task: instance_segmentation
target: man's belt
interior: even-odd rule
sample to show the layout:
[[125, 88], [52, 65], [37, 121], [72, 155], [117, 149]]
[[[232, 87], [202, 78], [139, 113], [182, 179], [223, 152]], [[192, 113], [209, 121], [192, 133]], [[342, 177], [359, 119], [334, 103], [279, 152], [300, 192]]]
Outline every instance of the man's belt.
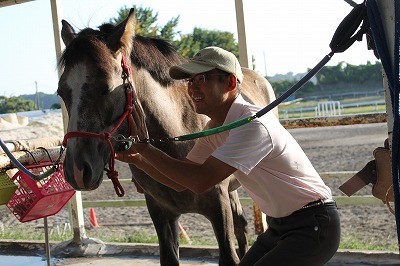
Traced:
[[302, 207], [302, 209], [306, 209], [318, 206], [321, 206], [329, 204], [330, 206], [330, 203], [337, 203], [332, 199], [322, 199], [315, 201], [311, 202], [306, 205]]

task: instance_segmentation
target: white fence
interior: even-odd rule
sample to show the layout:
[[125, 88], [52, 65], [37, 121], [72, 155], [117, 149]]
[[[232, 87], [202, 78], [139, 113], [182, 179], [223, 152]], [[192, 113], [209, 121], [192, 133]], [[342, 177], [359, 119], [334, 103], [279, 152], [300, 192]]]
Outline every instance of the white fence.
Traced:
[[279, 112], [283, 117], [283, 119], [287, 119], [290, 117], [294, 118], [298, 118], [309, 117], [310, 113], [315, 113], [316, 118], [317, 117], [329, 116], [342, 115], [345, 109], [350, 108], [359, 108], [367, 106], [371, 107], [372, 112], [378, 112], [378, 106], [382, 106], [386, 104], [384, 100], [374, 100], [376, 101], [371, 101], [348, 103], [343, 103], [339, 101], [329, 101], [317, 103], [317, 106], [311, 107], [304, 107], [289, 109], [280, 109]]
[[332, 116], [341, 115], [341, 108], [340, 101], [328, 101], [326, 102], [320, 102], [317, 104], [316, 111], [316, 116], [319, 117], [328, 117]]

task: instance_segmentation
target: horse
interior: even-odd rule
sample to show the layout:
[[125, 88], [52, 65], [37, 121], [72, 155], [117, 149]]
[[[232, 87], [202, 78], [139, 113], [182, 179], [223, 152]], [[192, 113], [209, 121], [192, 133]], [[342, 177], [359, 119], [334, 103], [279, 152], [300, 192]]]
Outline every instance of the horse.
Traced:
[[[87, 28], [77, 33], [67, 21], [63, 20], [61, 34], [65, 47], [59, 63], [63, 70], [58, 86], [57, 92], [65, 104], [69, 119], [66, 133], [63, 144], [66, 149], [63, 163], [64, 175], [69, 184], [77, 190], [93, 190], [99, 187], [103, 179], [104, 170], [110, 173], [118, 194], [118, 182], [113, 170], [114, 149], [119, 149], [121, 144], [116, 136], [129, 136], [129, 121], [126, 117], [132, 96], [127, 96], [132, 88], [146, 115], [146, 123], [150, 138], [158, 139], [201, 131], [207, 121], [207, 117], [197, 114], [188, 95], [185, 81], [172, 79], [168, 73], [169, 67], [186, 61], [169, 42], [161, 39], [135, 35], [135, 22], [133, 8], [126, 19], [118, 25], [104, 24], [95, 29]], [[233, 175], [201, 195], [197, 195], [188, 190], [178, 192], [154, 180], [131, 164], [130, 166], [134, 181], [143, 189], [148, 210], [155, 227], [159, 243], [161, 265], [179, 265], [179, 233], [178, 220], [181, 215], [187, 213], [197, 213], [203, 215], [211, 222], [218, 244], [220, 265], [232, 265], [237, 264], [248, 248], [248, 226], [236, 189], [240, 186]], [[241, 85], [243, 97], [264, 106], [276, 98], [271, 86], [265, 78], [250, 69], [243, 68], [245, 78]], [[175, 158], [184, 159], [196, 140], [180, 141], [169, 141], [157, 141], [152, 144]], [[238, 242], [239, 256], [235, 248], [235, 235]]]

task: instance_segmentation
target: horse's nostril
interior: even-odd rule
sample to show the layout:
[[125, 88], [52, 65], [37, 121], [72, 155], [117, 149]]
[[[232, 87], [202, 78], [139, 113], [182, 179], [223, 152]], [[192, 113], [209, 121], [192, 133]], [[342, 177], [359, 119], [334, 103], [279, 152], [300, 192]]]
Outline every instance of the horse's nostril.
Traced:
[[84, 164], [83, 167], [83, 177], [84, 189], [87, 190], [93, 190], [97, 188], [98, 188], [101, 183], [102, 179], [97, 177], [98, 176], [94, 175], [92, 167], [91, 168], [89, 164]]
[[84, 163], [83, 166], [83, 180], [85, 189], [92, 189], [92, 184], [93, 184], [92, 180], [93, 178], [92, 173], [93, 175], [91, 167], [86, 163]]

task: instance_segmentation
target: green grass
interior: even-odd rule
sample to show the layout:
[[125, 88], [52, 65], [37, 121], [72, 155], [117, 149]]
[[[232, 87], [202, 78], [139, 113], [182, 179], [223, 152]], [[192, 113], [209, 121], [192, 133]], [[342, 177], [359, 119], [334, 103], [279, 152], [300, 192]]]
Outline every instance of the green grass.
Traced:
[[398, 247], [394, 244], [390, 246], [380, 245], [372, 241], [361, 241], [354, 237], [348, 236], [342, 236], [340, 244], [339, 249], [362, 250], [379, 251], [391, 251], [396, 252], [398, 251]]
[[[44, 230], [26, 229], [20, 230], [16, 230], [8, 228], [7, 228], [3, 230], [0, 230], [0, 239], [15, 240], [39, 241], [44, 241], [45, 237]], [[70, 240], [74, 237], [73, 236], [72, 232], [68, 232], [67, 234], [61, 235], [54, 233], [50, 235], [49, 239], [52, 241], [63, 241]]]
[[[143, 243], [150, 244], [154, 243], [154, 244], [158, 243], [158, 238], [155, 234], [153, 235], [147, 235], [139, 232], [135, 234], [127, 236], [118, 236], [112, 235], [104, 237], [101, 237], [102, 241], [108, 242], [127, 243]], [[100, 238], [100, 236], [96, 238]]]
[[385, 112], [386, 110], [386, 106], [384, 105], [378, 105], [376, 106], [364, 106], [360, 107], [344, 108], [342, 114], [342, 115], [353, 114], [366, 113], [381, 112]]

